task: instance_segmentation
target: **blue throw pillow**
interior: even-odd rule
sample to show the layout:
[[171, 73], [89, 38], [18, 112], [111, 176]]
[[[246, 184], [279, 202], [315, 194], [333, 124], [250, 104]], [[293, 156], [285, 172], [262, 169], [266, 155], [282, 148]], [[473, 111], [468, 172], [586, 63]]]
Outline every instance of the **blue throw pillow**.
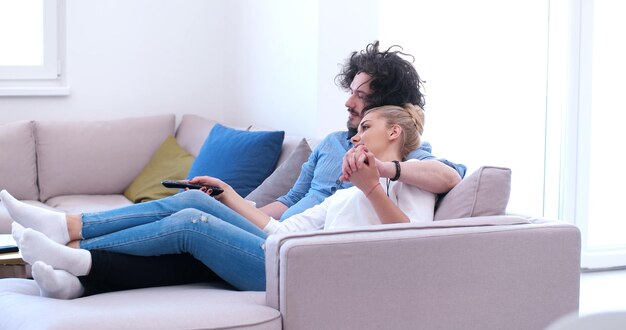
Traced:
[[212, 129], [194, 161], [187, 176], [187, 180], [197, 176], [207, 175], [218, 178], [227, 183], [242, 196], [246, 196], [266, 179], [272, 173], [275, 168], [281, 152], [284, 136], [284, 131], [245, 131], [233, 129], [216, 124]]

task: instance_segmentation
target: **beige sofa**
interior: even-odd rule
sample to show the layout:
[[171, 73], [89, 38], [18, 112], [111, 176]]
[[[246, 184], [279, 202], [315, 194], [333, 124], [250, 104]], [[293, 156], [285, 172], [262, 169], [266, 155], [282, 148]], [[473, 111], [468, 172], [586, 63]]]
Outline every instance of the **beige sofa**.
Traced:
[[[565, 223], [503, 214], [508, 198], [510, 173], [507, 169], [484, 167], [467, 177], [442, 200], [436, 213], [436, 221], [426, 224], [376, 226], [351, 230], [324, 231], [271, 236], [266, 243], [267, 292], [240, 292], [219, 284], [197, 284], [114, 292], [65, 301], [39, 297], [37, 288], [31, 279], [0, 279], [0, 329], [375, 329], [542, 329], [560, 316], [578, 310], [580, 234], [577, 228]], [[195, 115], [184, 115], [177, 127], [174, 114], [94, 122], [20, 122], [0, 126], [0, 188], [29, 203], [70, 212], [101, 210], [131, 204], [122, 193], [140, 172], [166, 137], [172, 133], [183, 148], [196, 156], [215, 122]], [[284, 164], [303, 137], [286, 136], [279, 162]], [[9, 233], [11, 219], [0, 205], [0, 233]]]

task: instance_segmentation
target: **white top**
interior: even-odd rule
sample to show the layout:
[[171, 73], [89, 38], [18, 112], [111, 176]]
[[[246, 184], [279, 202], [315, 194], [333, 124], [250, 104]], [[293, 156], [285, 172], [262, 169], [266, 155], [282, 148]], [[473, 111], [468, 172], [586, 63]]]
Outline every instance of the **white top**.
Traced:
[[[325, 229], [352, 228], [362, 226], [381, 224], [380, 220], [373, 207], [362, 191], [355, 186], [340, 190], [317, 205], [301, 213], [288, 218], [281, 222], [272, 218], [263, 230], [270, 234], [283, 232], [306, 231]], [[397, 181], [389, 183], [389, 198], [407, 215], [411, 222], [429, 222], [433, 220], [436, 195], [413, 186]], [[387, 178], [380, 178], [381, 187], [386, 191], [387, 187]]]

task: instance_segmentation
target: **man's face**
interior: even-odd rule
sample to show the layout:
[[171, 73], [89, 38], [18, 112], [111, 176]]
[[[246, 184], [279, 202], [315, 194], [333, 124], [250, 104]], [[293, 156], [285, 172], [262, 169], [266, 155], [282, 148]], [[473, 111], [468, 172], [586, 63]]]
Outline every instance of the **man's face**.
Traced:
[[349, 113], [349, 117], [347, 123], [348, 129], [356, 130], [361, 120], [361, 113], [367, 105], [366, 102], [367, 97], [371, 94], [370, 84], [372, 77], [368, 74], [360, 71], [354, 78], [350, 86], [351, 94], [345, 103], [346, 106]]

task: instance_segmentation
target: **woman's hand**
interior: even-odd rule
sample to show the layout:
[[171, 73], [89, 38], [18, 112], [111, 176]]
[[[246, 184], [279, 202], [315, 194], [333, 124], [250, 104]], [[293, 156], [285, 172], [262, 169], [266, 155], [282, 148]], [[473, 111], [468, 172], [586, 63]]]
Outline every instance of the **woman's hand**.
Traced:
[[359, 146], [356, 151], [356, 155], [353, 164], [349, 162], [351, 174], [348, 180], [361, 190], [367, 195], [375, 186], [379, 184], [380, 174], [376, 164], [376, 159], [373, 154], [363, 147]]
[[[189, 183], [198, 184], [205, 186], [212, 186], [220, 188], [225, 192], [215, 196], [213, 197], [219, 200], [225, 196], [225, 195], [233, 193], [235, 191], [231, 187], [220, 179], [208, 176], [196, 176], [188, 181]], [[200, 190], [208, 194], [211, 194], [212, 190], [203, 186]], [[187, 188], [184, 190], [188, 190]]]
[[[357, 146], [347, 151], [343, 158], [342, 169], [342, 173], [338, 180], [345, 181], [351, 181], [350, 176], [352, 172], [356, 170], [356, 164], [357, 160], [362, 156], [362, 150], [367, 150], [367, 148], [363, 146]], [[376, 167], [381, 177], [385, 177], [390, 178], [394, 176], [396, 171], [395, 165], [391, 162], [383, 162], [376, 158], [374, 158]], [[452, 188], [448, 188], [446, 192], [450, 190]]]
[[[342, 174], [339, 179], [342, 181], [351, 181], [350, 177], [354, 172], [358, 170], [358, 162], [365, 162], [369, 164], [369, 161], [366, 154], [368, 152], [367, 148], [363, 145], [357, 145], [347, 151], [343, 158], [342, 165]], [[381, 162], [374, 158], [377, 165]]]

